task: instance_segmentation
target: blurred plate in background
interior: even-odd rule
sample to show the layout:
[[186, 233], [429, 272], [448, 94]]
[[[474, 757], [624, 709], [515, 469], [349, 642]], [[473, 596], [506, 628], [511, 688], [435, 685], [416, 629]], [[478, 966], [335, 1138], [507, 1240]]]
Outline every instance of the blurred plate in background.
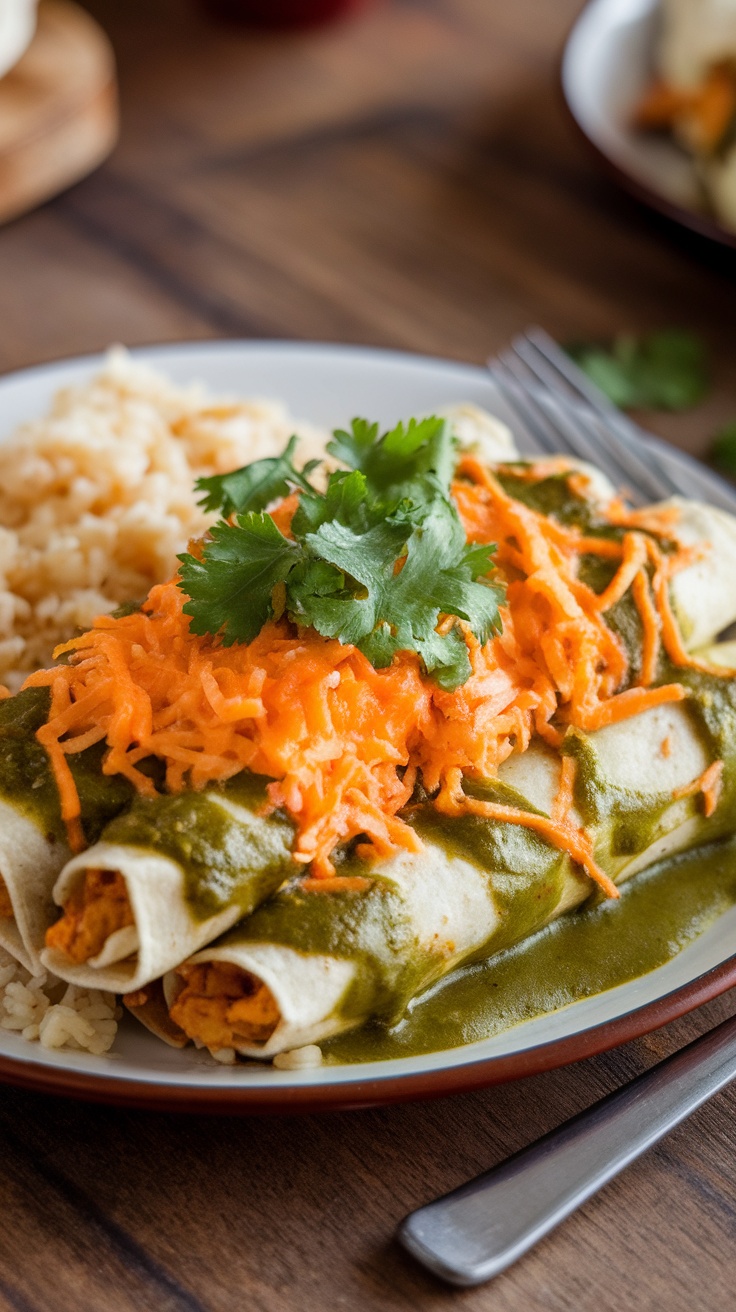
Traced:
[[658, 0], [591, 0], [578, 19], [568, 39], [563, 57], [561, 74], [564, 97], [578, 127], [620, 183], [637, 198], [681, 224], [723, 244], [736, 247], [736, 234], [726, 229], [708, 212], [692, 161], [672, 140], [636, 131], [632, 126], [634, 111], [651, 80], [658, 15]]

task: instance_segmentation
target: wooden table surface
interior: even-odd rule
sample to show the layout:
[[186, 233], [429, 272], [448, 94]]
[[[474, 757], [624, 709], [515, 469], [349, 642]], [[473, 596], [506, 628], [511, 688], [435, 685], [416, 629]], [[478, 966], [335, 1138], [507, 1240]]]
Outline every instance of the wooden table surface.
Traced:
[[[363, 342], [480, 361], [528, 322], [539, 321], [562, 340], [679, 323], [703, 332], [711, 347], [716, 385], [712, 400], [692, 414], [655, 424], [673, 440], [701, 452], [717, 424], [736, 415], [733, 259], [649, 216], [602, 178], [564, 116], [556, 84], [558, 49], [579, 4], [569, 0], [394, 0], [344, 24], [306, 35], [250, 35], [206, 22], [185, 0], [96, 0], [88, 5], [114, 38], [124, 110], [121, 144], [106, 167], [54, 203], [0, 231], [0, 368], [7, 369], [107, 345], [202, 337], [288, 337]], [[468, 1312], [579, 1309], [685, 1312], [732, 1308], [736, 1199], [736, 1095], [724, 1092], [491, 1287], [452, 1293], [419, 1270], [392, 1242], [395, 1225], [408, 1210], [502, 1158], [731, 1013], [734, 1003], [725, 999], [651, 1037], [569, 1069], [470, 1096], [382, 1110], [268, 1121], [172, 1116], [93, 1107], [4, 1089], [0, 1105], [0, 1311], [35, 1312], [284, 1312], [461, 1307]]]

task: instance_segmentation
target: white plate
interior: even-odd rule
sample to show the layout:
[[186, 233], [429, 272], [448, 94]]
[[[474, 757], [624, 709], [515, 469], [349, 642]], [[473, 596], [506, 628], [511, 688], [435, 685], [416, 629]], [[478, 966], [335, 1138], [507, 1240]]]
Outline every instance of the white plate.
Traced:
[[616, 173], [619, 181], [642, 200], [683, 224], [728, 245], [736, 245], [736, 235], [722, 227], [707, 210], [692, 161], [673, 141], [657, 135], [635, 131], [631, 126], [635, 109], [651, 82], [658, 15], [658, 0], [590, 0], [575, 24], [566, 45], [561, 70], [563, 93], [574, 119], [590, 143]]
[[35, 32], [37, 0], [0, 0], [0, 77], [4, 76], [21, 58], [31, 41]]
[[[49, 1051], [0, 1030], [0, 1079], [80, 1096], [149, 1105], [220, 1110], [282, 1110], [299, 1106], [358, 1105], [474, 1087], [551, 1067], [606, 1048], [655, 1027], [736, 983], [736, 965], [729, 963], [736, 941], [736, 907], [693, 944], [666, 965], [637, 980], [515, 1028], [486, 1041], [445, 1052], [378, 1063], [330, 1067], [295, 1073], [257, 1065], [222, 1067], [193, 1050], [173, 1051], [128, 1019], [122, 1023], [113, 1057]], [[481, 368], [395, 352], [325, 345], [244, 342], [192, 344], [150, 348], [133, 352], [182, 384], [199, 379], [215, 392], [284, 400], [294, 415], [326, 427], [343, 425], [358, 413], [386, 424], [452, 402], [471, 400], [506, 419], [510, 417], [488, 374]], [[0, 441], [20, 422], [43, 414], [57, 388], [87, 379], [102, 363], [101, 357], [88, 357], [26, 370], [0, 379]], [[693, 495], [705, 495], [714, 477], [685, 459]], [[522, 447], [534, 446], [516, 426], [517, 439]], [[681, 465], [681, 456], [669, 448], [669, 459]]]

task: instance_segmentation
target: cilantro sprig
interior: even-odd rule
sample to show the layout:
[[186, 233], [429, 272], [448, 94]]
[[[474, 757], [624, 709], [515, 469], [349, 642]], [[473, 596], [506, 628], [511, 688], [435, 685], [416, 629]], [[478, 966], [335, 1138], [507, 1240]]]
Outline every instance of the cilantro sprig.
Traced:
[[199, 478], [195, 489], [205, 494], [199, 504], [206, 511], [220, 510], [225, 518], [237, 512], [260, 511], [279, 497], [286, 494], [291, 485], [310, 491], [307, 477], [319, 464], [320, 460], [313, 460], [307, 463], [300, 474], [293, 465], [293, 456], [299, 438], [292, 435], [282, 455], [277, 457], [261, 459], [227, 474]]
[[667, 329], [638, 336], [620, 333], [608, 347], [586, 344], [569, 346], [567, 351], [579, 366], [610, 400], [623, 409], [659, 409], [675, 411], [687, 410], [700, 402], [707, 394], [709, 385], [706, 349], [702, 339], [692, 333], [677, 329]]
[[[286, 613], [292, 621], [359, 648], [377, 669], [387, 666], [399, 651], [415, 651], [442, 688], [453, 689], [466, 681], [471, 672], [467, 646], [457, 623], [438, 625], [441, 614], [465, 621], [481, 643], [501, 629], [499, 610], [504, 594], [501, 584], [488, 578], [493, 568], [494, 545], [469, 545], [449, 490], [455, 462], [455, 445], [449, 423], [436, 417], [398, 425], [381, 436], [378, 425], [356, 418], [348, 431], [336, 430], [327, 450], [344, 466], [331, 474], [323, 491], [309, 481], [315, 461], [298, 470], [293, 463], [295, 438], [278, 458], [258, 461], [228, 475], [199, 480], [205, 508], [222, 512], [200, 554], [181, 554], [180, 585], [189, 598], [184, 607], [194, 633], [218, 635], [224, 645], [251, 641], [269, 619]], [[301, 494], [287, 539], [264, 508], [293, 489]]]

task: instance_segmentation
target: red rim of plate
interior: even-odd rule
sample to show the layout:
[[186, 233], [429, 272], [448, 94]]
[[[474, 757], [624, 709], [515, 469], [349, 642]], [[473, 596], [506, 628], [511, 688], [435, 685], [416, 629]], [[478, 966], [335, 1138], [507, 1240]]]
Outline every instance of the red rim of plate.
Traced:
[[275, 1085], [270, 1088], [180, 1086], [82, 1073], [0, 1055], [0, 1081], [23, 1089], [91, 1101], [150, 1110], [233, 1115], [302, 1114], [342, 1109], [351, 1110], [471, 1092], [565, 1066], [619, 1046], [659, 1028], [712, 1000], [736, 986], [736, 955], [690, 983], [634, 1011], [571, 1036], [519, 1052], [434, 1071], [319, 1085]]

